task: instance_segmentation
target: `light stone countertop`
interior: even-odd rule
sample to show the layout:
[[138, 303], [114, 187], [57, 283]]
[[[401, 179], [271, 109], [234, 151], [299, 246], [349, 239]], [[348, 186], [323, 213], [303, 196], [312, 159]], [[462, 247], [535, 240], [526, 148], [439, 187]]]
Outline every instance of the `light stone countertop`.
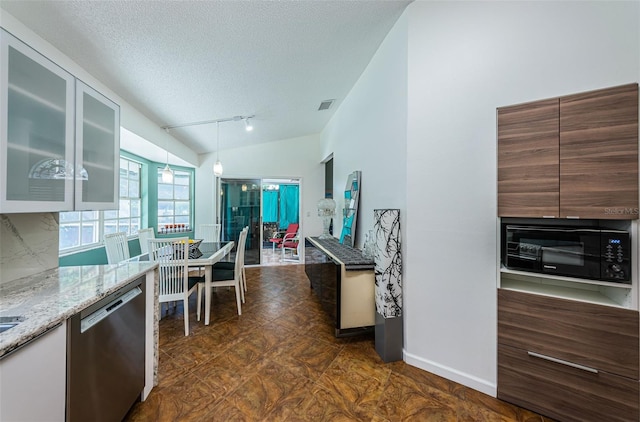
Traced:
[[0, 333], [0, 357], [24, 344], [80, 311], [157, 267], [157, 262], [130, 262], [113, 265], [102, 265], [62, 267], [47, 271], [31, 276], [0, 284], [0, 316], [20, 316], [26, 318], [16, 326]]

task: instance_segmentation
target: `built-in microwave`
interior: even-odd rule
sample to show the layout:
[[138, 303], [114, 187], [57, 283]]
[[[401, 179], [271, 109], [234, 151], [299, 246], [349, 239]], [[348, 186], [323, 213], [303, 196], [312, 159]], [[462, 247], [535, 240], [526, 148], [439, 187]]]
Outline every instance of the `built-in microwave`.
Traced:
[[502, 231], [503, 238], [502, 247], [502, 263], [508, 269], [555, 275], [623, 283], [629, 284], [631, 279], [631, 256], [630, 237], [628, 231], [608, 229], [597, 227], [556, 227], [540, 225], [529, 225], [507, 224]]

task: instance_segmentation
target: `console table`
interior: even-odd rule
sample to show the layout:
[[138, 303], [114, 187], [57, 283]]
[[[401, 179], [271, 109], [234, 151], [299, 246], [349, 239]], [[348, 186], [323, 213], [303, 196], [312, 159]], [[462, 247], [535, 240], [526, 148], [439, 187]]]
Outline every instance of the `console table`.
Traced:
[[320, 239], [316, 237], [307, 237], [305, 249], [305, 271], [310, 281], [311, 287], [319, 299], [325, 312], [329, 315], [334, 323], [336, 337], [346, 337], [374, 331], [375, 323], [375, 289], [374, 260], [363, 257], [361, 251], [341, 244], [335, 238], [327, 239]]

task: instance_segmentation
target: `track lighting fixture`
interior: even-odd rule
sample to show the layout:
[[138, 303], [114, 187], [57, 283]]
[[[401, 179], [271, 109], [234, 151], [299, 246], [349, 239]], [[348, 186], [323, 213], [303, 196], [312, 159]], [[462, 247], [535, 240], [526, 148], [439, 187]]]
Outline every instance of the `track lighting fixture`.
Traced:
[[[219, 123], [223, 122], [238, 121], [244, 121], [246, 131], [249, 132], [253, 130], [253, 126], [250, 120], [256, 116], [254, 115], [249, 115], [245, 116], [241, 115], [236, 115], [236, 116], [211, 120], [201, 121], [179, 124], [162, 126], [168, 133], [170, 129], [199, 125], [216, 123], [216, 140], [217, 144], [216, 149], [216, 162], [214, 163], [213, 170], [215, 176], [220, 177], [223, 173], [223, 168], [219, 158]], [[167, 153], [167, 164], [162, 173], [163, 181], [165, 181], [165, 174], [168, 180], [173, 180], [173, 173], [168, 165], [168, 150]]]

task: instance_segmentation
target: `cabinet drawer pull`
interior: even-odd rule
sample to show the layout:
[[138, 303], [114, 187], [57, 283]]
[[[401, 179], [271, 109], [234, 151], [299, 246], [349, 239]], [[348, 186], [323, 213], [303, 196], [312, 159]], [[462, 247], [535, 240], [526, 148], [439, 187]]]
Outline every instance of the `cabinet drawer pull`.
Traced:
[[555, 216], [553, 215], [543, 215], [542, 218], [555, 218]]
[[564, 365], [578, 369], [596, 374], [599, 372], [597, 369], [578, 364], [571, 362], [555, 358], [541, 354], [535, 352], [527, 351], [527, 354], [532, 357], [538, 358], [560, 364]]
[[564, 218], [571, 219], [580, 219], [580, 217], [578, 216], [567, 216]]

